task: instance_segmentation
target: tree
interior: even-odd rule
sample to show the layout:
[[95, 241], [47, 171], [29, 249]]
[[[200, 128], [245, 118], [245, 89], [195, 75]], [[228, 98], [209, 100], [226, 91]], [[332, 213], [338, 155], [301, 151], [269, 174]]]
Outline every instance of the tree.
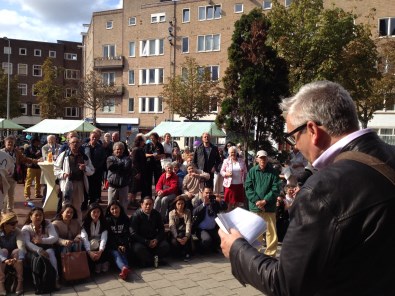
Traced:
[[218, 87], [219, 82], [211, 80], [211, 73], [209, 68], [198, 65], [195, 59], [187, 57], [185, 62], [181, 65], [182, 69], [182, 74], [168, 79], [168, 83], [163, 86], [162, 96], [164, 101], [172, 113], [176, 113], [190, 120], [197, 120], [211, 113], [210, 107], [212, 104], [216, 104], [221, 95], [221, 91]]
[[[14, 76], [10, 76], [10, 118], [18, 117], [21, 116], [20, 105], [20, 92], [18, 88], [18, 80], [17, 75], [12, 75]], [[0, 118], [6, 118], [7, 112], [7, 97], [8, 79], [8, 75], [4, 73], [3, 69], [0, 67]]]
[[359, 119], [365, 125], [375, 110], [379, 107], [376, 101], [372, 99], [374, 81], [381, 78], [375, 66], [377, 59], [377, 52], [376, 47], [370, 36], [370, 29], [368, 25], [359, 24], [355, 23], [356, 16], [337, 7], [323, 9], [323, 0], [303, 0], [293, 1], [290, 6], [286, 8], [274, 0], [272, 11], [267, 15], [273, 24], [270, 32], [270, 36], [273, 45], [287, 62], [290, 72], [289, 78], [291, 91], [295, 92], [303, 85], [312, 81], [325, 79], [341, 83], [350, 93], [356, 103]]
[[61, 70], [53, 65], [51, 58], [47, 58], [44, 63], [42, 67], [43, 75], [43, 79], [35, 84], [34, 90], [37, 94], [37, 99], [40, 106], [40, 111], [42, 119], [53, 119], [64, 116], [64, 107], [66, 103], [64, 96], [64, 89], [62, 85], [57, 78], [59, 74], [62, 74]]
[[96, 124], [97, 111], [111, 104], [117, 104], [116, 102], [111, 100], [118, 92], [118, 88], [112, 84], [110, 84], [103, 80], [102, 76], [99, 72], [95, 71], [91, 71], [80, 83], [78, 90], [76, 95], [72, 98], [77, 106], [83, 106], [88, 109], [92, 111], [93, 126]]
[[288, 73], [286, 64], [284, 59], [278, 57], [276, 52], [268, 43], [268, 32], [270, 28], [270, 22], [260, 9], [254, 9], [248, 15], [244, 15], [235, 24], [235, 28], [232, 38], [232, 43], [228, 50], [229, 67], [225, 70], [224, 87], [226, 96], [221, 106], [221, 110], [216, 119], [218, 125], [225, 128], [227, 132], [233, 132], [243, 139], [245, 151], [248, 151], [248, 142], [255, 127], [255, 150], [259, 146], [270, 151], [272, 147], [270, 138], [282, 142], [281, 137], [283, 133], [284, 121], [279, 105], [281, 98], [288, 94]]

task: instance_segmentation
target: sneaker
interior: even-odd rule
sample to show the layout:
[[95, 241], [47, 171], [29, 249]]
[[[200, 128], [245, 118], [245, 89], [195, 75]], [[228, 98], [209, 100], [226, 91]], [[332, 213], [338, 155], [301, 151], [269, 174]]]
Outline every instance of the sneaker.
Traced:
[[190, 258], [190, 254], [186, 254], [184, 258], [184, 262], [189, 262]]
[[95, 273], [98, 274], [100, 273], [102, 268], [102, 264], [98, 263], [95, 265]]
[[31, 199], [30, 196], [25, 196], [25, 200], [28, 201], [32, 200]]
[[154, 256], [154, 267], [157, 268], [158, 268], [159, 264], [159, 258], [156, 254], [156, 256]]
[[105, 273], [109, 270], [109, 262], [104, 262], [101, 267], [101, 271]]
[[119, 273], [119, 277], [123, 280], [126, 280], [130, 271], [130, 269], [126, 267], [123, 267], [120, 274]]

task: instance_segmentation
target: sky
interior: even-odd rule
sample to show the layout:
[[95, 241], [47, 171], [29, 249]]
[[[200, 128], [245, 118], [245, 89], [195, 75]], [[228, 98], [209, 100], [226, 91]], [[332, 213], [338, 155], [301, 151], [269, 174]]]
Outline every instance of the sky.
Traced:
[[122, 0], [0, 0], [0, 38], [5, 37], [13, 39], [31, 40], [49, 42], [57, 42], [57, 40], [62, 40], [80, 42], [82, 39], [81, 32], [86, 32], [87, 28], [83, 28], [83, 24], [90, 24], [92, 12], [121, 8], [122, 6]]

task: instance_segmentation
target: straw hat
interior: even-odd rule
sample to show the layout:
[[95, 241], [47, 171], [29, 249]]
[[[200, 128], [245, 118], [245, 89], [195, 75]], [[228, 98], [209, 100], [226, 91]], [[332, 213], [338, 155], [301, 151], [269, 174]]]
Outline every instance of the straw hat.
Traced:
[[1, 227], [6, 223], [18, 222], [18, 220], [16, 214], [13, 212], [8, 212], [10, 213], [6, 213], [2, 215], [2, 218], [0, 222], [0, 227]]

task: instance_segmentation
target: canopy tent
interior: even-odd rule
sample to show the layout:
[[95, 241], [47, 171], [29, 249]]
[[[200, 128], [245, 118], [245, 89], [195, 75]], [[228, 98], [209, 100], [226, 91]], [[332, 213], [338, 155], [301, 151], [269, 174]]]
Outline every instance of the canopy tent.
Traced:
[[0, 119], [0, 130], [8, 129], [11, 130], [23, 130], [26, 128], [22, 126], [13, 122], [13, 121], [6, 119]]
[[218, 128], [214, 122], [162, 122], [146, 135], [148, 135], [155, 131], [159, 136], [163, 136], [166, 132], [171, 133], [172, 137], [200, 137], [204, 132], [208, 132], [212, 137], [225, 137], [226, 135], [222, 130]]
[[84, 132], [89, 132], [93, 131], [96, 127], [89, 123], [82, 120], [74, 120], [52, 119], [44, 119], [44, 120], [33, 126], [29, 128], [24, 130], [24, 132], [33, 133], [38, 133], [49, 134], [47, 133], [56, 134], [63, 134], [71, 131]]

